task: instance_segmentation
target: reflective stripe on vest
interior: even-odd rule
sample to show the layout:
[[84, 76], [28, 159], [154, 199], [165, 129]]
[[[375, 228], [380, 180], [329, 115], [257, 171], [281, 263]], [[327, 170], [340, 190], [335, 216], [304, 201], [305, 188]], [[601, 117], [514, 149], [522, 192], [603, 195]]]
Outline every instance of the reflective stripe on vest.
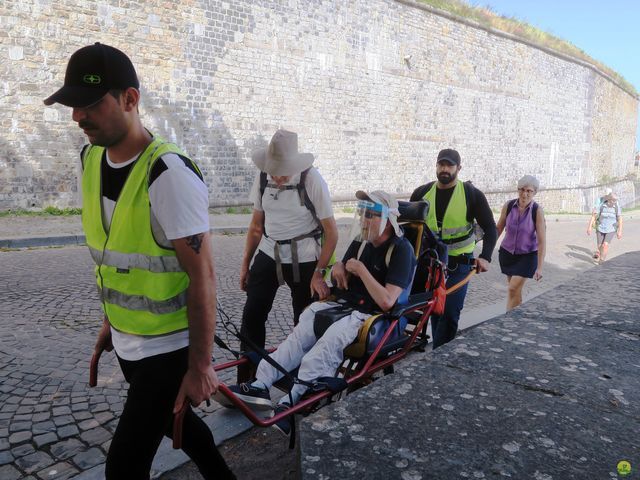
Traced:
[[103, 226], [101, 165], [105, 148], [91, 145], [85, 152], [82, 183], [83, 197], [82, 223], [91, 255], [96, 263], [96, 277], [105, 313], [111, 325], [116, 329], [126, 333], [151, 336], [167, 334], [188, 328], [186, 308], [186, 291], [189, 284], [189, 278], [180, 265], [174, 250], [158, 245], [153, 236], [148, 188], [149, 174], [154, 163], [162, 154], [175, 153], [187, 158], [176, 146], [156, 137], [134, 163], [116, 202], [109, 227]]
[[120, 269], [127, 269], [135, 268], [149, 271], [154, 273], [171, 272], [182, 272], [183, 270], [176, 256], [150, 256], [139, 254], [129, 254], [107, 250], [103, 251], [89, 247], [90, 253], [95, 263]]
[[467, 213], [466, 196], [463, 183], [458, 181], [455, 187], [449, 203], [446, 208], [442, 224], [442, 229], [438, 227], [436, 215], [436, 181], [432, 186], [425, 194], [423, 198], [429, 202], [431, 206], [428, 211], [426, 220], [429, 228], [434, 232], [438, 232], [443, 242], [447, 244], [449, 256], [454, 256], [468, 253], [472, 253], [475, 247], [475, 235], [473, 229], [473, 225], [467, 221]]
[[110, 304], [114, 304], [126, 309], [136, 311], [144, 311], [159, 315], [176, 312], [186, 306], [186, 291], [182, 292], [175, 297], [160, 301], [156, 301], [147, 297], [139, 295], [127, 295], [119, 291], [107, 288], [102, 289], [98, 288], [103, 299]]

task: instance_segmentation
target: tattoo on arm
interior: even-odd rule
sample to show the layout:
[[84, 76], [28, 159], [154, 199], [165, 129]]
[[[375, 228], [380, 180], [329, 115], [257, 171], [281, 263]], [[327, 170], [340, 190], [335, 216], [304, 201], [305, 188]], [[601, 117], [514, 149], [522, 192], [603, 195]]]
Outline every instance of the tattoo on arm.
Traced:
[[191, 236], [186, 238], [187, 245], [191, 247], [194, 251], [198, 255], [202, 246], [202, 242], [203, 240], [204, 234], [200, 234], [193, 235]]

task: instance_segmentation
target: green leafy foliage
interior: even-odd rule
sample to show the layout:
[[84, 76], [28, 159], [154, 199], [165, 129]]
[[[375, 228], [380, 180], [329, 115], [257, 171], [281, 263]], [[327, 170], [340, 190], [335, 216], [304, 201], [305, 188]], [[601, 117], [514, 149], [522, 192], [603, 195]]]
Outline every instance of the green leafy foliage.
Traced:
[[83, 209], [79, 208], [60, 208], [52, 206], [48, 206], [40, 210], [35, 210], [17, 209], [0, 211], [0, 217], [17, 216], [68, 216], [81, 215]]

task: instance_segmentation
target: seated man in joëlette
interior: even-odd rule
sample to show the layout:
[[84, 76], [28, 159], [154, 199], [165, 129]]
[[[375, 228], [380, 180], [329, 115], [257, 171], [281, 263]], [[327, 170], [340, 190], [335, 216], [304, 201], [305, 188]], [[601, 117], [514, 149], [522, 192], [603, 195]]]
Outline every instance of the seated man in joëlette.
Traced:
[[[354, 341], [363, 322], [375, 311], [387, 311], [406, 300], [412, 282], [416, 264], [413, 247], [405, 237], [397, 221], [399, 213], [397, 200], [384, 191], [374, 191], [368, 194], [359, 190], [355, 195], [359, 199], [354, 226], [358, 234], [351, 243], [342, 261], [335, 264], [331, 272], [334, 285], [340, 289], [349, 291], [349, 295], [359, 299], [353, 310], [332, 324], [318, 340], [314, 332], [314, 320], [316, 313], [340, 305], [332, 301], [316, 302], [307, 307], [300, 316], [299, 322], [288, 338], [269, 356], [288, 371], [292, 371], [299, 366], [298, 379], [311, 382], [319, 378], [333, 376], [343, 360], [343, 349]], [[259, 364], [255, 381], [229, 387], [236, 396], [257, 410], [272, 409], [269, 388], [284, 375], [263, 359]], [[276, 414], [292, 407], [290, 402], [297, 403], [308, 387], [301, 384], [295, 384], [289, 395], [285, 395], [275, 409]], [[288, 436], [290, 432], [290, 424], [286, 419], [273, 425]], [[222, 395], [216, 398], [226, 406], [232, 406], [231, 402]]]

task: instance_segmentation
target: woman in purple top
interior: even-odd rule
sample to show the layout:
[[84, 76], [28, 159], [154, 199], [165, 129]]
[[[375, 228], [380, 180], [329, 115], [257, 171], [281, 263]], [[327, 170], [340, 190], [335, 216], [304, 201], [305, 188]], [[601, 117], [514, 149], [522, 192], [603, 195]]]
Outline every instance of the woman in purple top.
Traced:
[[507, 312], [522, 303], [522, 290], [527, 278], [533, 278], [538, 282], [542, 277], [542, 271], [546, 247], [546, 230], [543, 209], [533, 199], [539, 188], [539, 182], [534, 176], [525, 175], [518, 182], [518, 198], [505, 203], [502, 209], [500, 217], [497, 223], [498, 237], [504, 231], [506, 232], [499, 251], [499, 261], [502, 273], [507, 275], [508, 288]]

